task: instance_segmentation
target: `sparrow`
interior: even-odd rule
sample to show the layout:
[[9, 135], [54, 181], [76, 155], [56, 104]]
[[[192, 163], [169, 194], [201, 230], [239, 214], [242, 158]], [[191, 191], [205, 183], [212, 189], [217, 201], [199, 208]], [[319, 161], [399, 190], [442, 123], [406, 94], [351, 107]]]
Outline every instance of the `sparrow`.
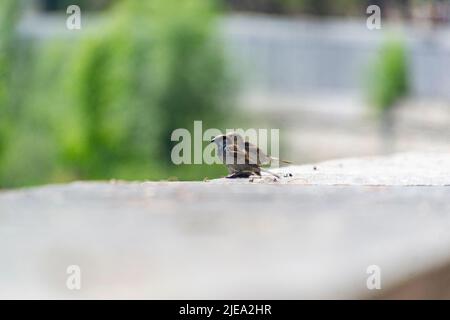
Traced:
[[[261, 170], [279, 178], [279, 176], [267, 170], [265, 170], [260, 166], [270, 165], [272, 160], [279, 160], [266, 154], [261, 149], [250, 142], [244, 140], [238, 133], [229, 133], [225, 135], [220, 135], [212, 138], [211, 142], [217, 144], [217, 154], [222, 163], [227, 166], [229, 174], [226, 178], [247, 178], [253, 175], [261, 176]], [[280, 160], [281, 162], [290, 163], [289, 161]]]

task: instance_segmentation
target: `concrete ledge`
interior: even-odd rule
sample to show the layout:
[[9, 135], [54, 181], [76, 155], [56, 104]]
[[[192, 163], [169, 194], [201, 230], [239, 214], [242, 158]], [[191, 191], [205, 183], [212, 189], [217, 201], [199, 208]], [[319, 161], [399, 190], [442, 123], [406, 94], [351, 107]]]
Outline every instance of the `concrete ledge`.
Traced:
[[[276, 183], [251, 183], [247, 181], [217, 180], [206, 182], [146, 182], [127, 183], [85, 182], [9, 191], [0, 193], [0, 250], [2, 257], [0, 268], [0, 298], [221, 298], [225, 299], [238, 298], [353, 298], [379, 296], [395, 297], [396, 289], [417, 276], [445, 265], [450, 261], [450, 203], [449, 190], [450, 157], [446, 155], [415, 155], [410, 154], [384, 158], [336, 161], [315, 165], [290, 168], [295, 176]], [[66, 267], [75, 264], [82, 268], [82, 290], [69, 291], [66, 287]], [[381, 268], [382, 290], [367, 290], [367, 268], [371, 264]], [[426, 289], [419, 297], [429, 297]]]

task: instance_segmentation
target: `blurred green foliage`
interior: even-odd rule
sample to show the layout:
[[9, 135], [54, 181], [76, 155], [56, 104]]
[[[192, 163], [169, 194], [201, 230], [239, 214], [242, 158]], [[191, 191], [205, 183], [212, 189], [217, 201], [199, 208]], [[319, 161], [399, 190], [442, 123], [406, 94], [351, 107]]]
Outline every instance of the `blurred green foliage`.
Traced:
[[[181, 179], [199, 179], [216, 177], [225, 174], [223, 166], [191, 165], [174, 166], [170, 159], [170, 151], [174, 143], [170, 141], [170, 133], [177, 128], [192, 129], [194, 120], [203, 120], [203, 128], [212, 127], [222, 129], [226, 127], [223, 119], [229, 118], [230, 92], [223, 51], [213, 28], [218, 9], [209, 0], [155, 0], [149, 1], [123, 0], [104, 13], [106, 23], [100, 26], [97, 33], [83, 33], [77, 37], [39, 41], [27, 39], [18, 40], [14, 30], [14, 21], [8, 21], [8, 31], [2, 28], [1, 45], [0, 111], [2, 116], [0, 138], [3, 142], [0, 152], [0, 187], [10, 187], [85, 179], [165, 179], [172, 176]], [[19, 54], [10, 56], [3, 48], [20, 41], [24, 43]], [[16, 7], [6, 7], [3, 1], [0, 14], [9, 15]], [[6, 69], [12, 69], [16, 79], [8, 79], [3, 76]]]
[[[5, 129], [6, 117], [7, 112], [5, 106], [7, 99], [7, 87], [10, 74], [9, 70], [9, 66], [11, 58], [11, 36], [12, 34], [11, 29], [14, 25], [8, 13], [12, 11], [13, 1], [8, 0], [0, 3], [0, 108], [0, 125], [1, 123], [0, 129], [3, 134], [0, 134], [0, 139], [3, 137]], [[0, 140], [0, 155], [2, 148], [2, 143]]]
[[304, 14], [321, 16], [338, 15], [347, 16], [363, 14], [368, 5], [367, 1], [355, 0], [244, 0], [220, 0], [224, 3], [232, 10], [242, 11], [261, 12], [272, 14]]
[[368, 96], [372, 105], [376, 108], [378, 112], [382, 113], [393, 107], [397, 101], [408, 93], [409, 89], [409, 82], [407, 52], [404, 44], [401, 40], [393, 39], [388, 39], [382, 46], [376, 61], [371, 67], [368, 75], [369, 79], [368, 84]]
[[77, 5], [84, 10], [100, 10], [105, 8], [112, 4], [112, 3], [118, 1], [122, 0], [38, 0], [40, 6], [43, 10], [52, 11], [60, 10], [61, 11], [66, 11], [67, 7], [71, 5]]
[[11, 118], [13, 111], [11, 105], [13, 101], [13, 97], [9, 92], [12, 86], [13, 78], [13, 70], [12, 65], [14, 64], [17, 51], [18, 41], [16, 34], [14, 30], [17, 21], [20, 8], [20, 2], [13, 0], [5, 0], [0, 3], [0, 160], [5, 151], [6, 141], [11, 130]]
[[367, 5], [364, 1], [358, 0], [279, 0], [283, 7], [283, 11], [289, 13], [299, 13], [317, 15], [321, 16], [328, 15], [346, 15], [359, 14], [364, 12]]

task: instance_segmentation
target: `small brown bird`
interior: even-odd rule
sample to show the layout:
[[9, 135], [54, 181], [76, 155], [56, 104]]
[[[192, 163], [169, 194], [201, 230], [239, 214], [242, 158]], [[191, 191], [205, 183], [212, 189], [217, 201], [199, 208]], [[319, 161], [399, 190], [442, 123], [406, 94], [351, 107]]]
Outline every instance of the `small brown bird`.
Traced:
[[[238, 133], [229, 133], [225, 135], [220, 135], [212, 138], [211, 142], [214, 142], [217, 146], [218, 156], [227, 167], [229, 172], [228, 178], [246, 178], [254, 175], [261, 176], [261, 170], [279, 178], [279, 176], [269, 171], [263, 169], [261, 166], [270, 165], [273, 160], [278, 160], [278, 159], [265, 154], [261, 149], [247, 141], [245, 141]], [[280, 160], [281, 162], [289, 163], [291, 162]]]

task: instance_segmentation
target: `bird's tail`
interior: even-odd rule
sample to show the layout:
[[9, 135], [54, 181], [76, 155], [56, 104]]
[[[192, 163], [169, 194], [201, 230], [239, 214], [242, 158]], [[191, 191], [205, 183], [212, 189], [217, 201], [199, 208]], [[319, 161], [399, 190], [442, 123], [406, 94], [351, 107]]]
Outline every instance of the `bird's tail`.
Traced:
[[260, 170], [264, 172], [269, 173], [271, 175], [272, 175], [277, 178], [280, 179], [280, 178], [281, 177], [276, 174], [266, 169], [260, 167]]

